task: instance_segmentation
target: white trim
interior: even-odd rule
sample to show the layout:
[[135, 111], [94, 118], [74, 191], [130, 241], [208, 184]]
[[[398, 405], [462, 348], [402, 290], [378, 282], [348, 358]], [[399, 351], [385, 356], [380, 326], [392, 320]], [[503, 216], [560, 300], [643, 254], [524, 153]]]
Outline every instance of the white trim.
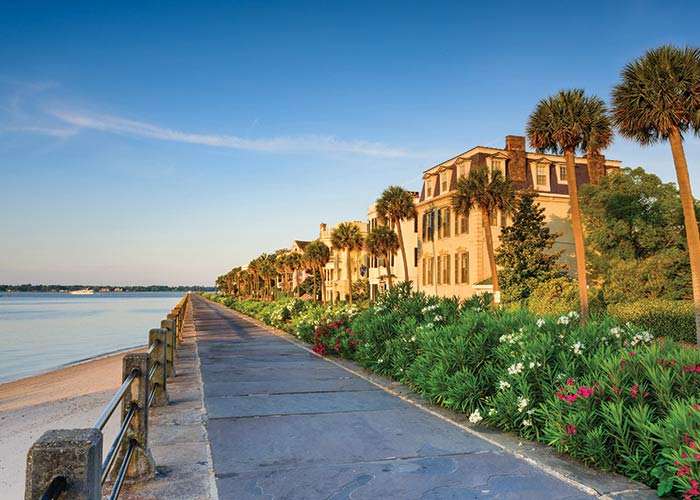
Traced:
[[564, 184], [568, 185], [568, 180], [563, 180], [561, 176], [561, 169], [562, 167], [566, 169], [567, 169], [567, 167], [565, 163], [555, 163], [556, 175], [558, 185], [559, 184]]

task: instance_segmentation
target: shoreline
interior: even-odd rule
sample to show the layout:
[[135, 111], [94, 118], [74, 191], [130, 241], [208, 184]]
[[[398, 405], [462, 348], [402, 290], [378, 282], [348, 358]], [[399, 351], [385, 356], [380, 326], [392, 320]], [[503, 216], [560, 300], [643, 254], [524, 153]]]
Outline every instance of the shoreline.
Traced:
[[1, 381], [0, 379], [0, 403], [1, 401], [1, 394], [3, 386], [9, 384], [22, 381], [36, 377], [49, 374], [53, 372], [58, 371], [94, 361], [96, 361], [113, 356], [124, 354], [131, 352], [137, 352], [141, 349], [146, 348], [145, 344], [139, 344], [109, 351], [84, 358], [74, 361], [64, 363], [52, 368], [43, 369], [34, 373], [28, 375], [24, 375], [19, 378]]

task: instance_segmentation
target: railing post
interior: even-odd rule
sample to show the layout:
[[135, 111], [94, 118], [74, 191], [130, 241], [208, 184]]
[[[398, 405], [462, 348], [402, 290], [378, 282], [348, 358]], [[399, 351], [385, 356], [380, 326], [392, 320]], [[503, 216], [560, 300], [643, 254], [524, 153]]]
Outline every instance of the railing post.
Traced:
[[[179, 316], [174, 312], [170, 312], [172, 313], [167, 314], [166, 318], [173, 321], [174, 325], [175, 338], [176, 340], [175, 347], [178, 348], [180, 347], [180, 343], [182, 339], [179, 324], [177, 320]], [[172, 310], [175, 311], [176, 309]]]
[[[127, 477], [133, 479], [147, 479], [153, 477], [155, 473], [155, 464], [148, 447], [148, 407], [149, 385], [148, 376], [150, 368], [150, 362], [149, 355], [145, 353], [132, 353], [124, 355], [123, 362], [123, 375], [122, 380], [126, 379], [133, 370], [138, 370], [138, 375], [134, 380], [123, 400], [121, 421], [123, 422], [132, 405], [136, 405], [136, 412], [130, 424], [118, 453], [117, 463], [121, 463], [129, 447], [130, 441], [135, 441], [136, 447], [133, 457], [127, 471]], [[116, 477], [116, 466], [112, 478]]]
[[[154, 406], [165, 406], [169, 403], [169, 399], [167, 391], [167, 377], [166, 373], [168, 345], [168, 331], [162, 328], [149, 329], [149, 345], [156, 344], [150, 356], [151, 364], [149, 370], [155, 367], [152, 379], [149, 382], [149, 386], [155, 383], [155, 392], [152, 404]], [[149, 387], [149, 395], [153, 387]]]
[[169, 377], [176, 375], [174, 363], [175, 359], [175, 321], [166, 319], [161, 321], [161, 328], [162, 328], [167, 330], [167, 352], [166, 359], [167, 363], [166, 368], [166, 376]]
[[33, 444], [28, 453], [26, 472], [25, 500], [39, 500], [55, 478], [62, 477], [66, 480], [66, 488], [60, 499], [65, 500], [100, 500], [101, 486], [102, 442], [102, 433], [97, 429], [48, 430]]

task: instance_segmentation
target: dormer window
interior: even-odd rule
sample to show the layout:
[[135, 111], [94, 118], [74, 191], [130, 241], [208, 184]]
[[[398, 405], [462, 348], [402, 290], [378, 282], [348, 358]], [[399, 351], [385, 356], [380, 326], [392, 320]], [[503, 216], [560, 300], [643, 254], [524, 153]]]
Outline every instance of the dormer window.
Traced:
[[457, 179], [468, 175], [468, 170], [471, 163], [471, 161], [469, 160], [464, 160], [457, 164], [457, 170], [456, 168], [457, 175]]
[[440, 192], [442, 193], [446, 193], [449, 189], [449, 172], [441, 172], [440, 177], [441, 188]]
[[566, 165], [560, 164], [556, 166], [558, 183], [562, 184], [566, 184], [568, 181], [568, 171]]
[[547, 184], [548, 165], [540, 163], [536, 165], [536, 182], [537, 186], [546, 186]]
[[428, 178], [430, 179], [426, 179], [426, 195], [428, 198], [432, 197], [433, 193], [432, 179]]
[[505, 157], [499, 153], [494, 156], [490, 157], [488, 161], [489, 161], [490, 171], [491, 177], [496, 171], [500, 171], [504, 179], [506, 175], [505, 162]]

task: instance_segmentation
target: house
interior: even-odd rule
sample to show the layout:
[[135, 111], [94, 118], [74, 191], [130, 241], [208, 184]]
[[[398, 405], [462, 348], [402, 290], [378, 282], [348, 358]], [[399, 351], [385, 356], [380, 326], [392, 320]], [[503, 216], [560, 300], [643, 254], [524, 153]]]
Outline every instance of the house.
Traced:
[[[408, 267], [408, 278], [412, 282], [414, 290], [417, 286], [418, 260], [418, 218], [401, 221], [401, 229]], [[370, 299], [374, 300], [380, 290], [384, 290], [388, 287], [386, 266], [385, 259], [372, 256], [368, 256], [366, 265], [370, 288]], [[390, 258], [390, 267], [394, 281], [405, 281], [405, 274], [400, 251]], [[379, 219], [376, 209], [376, 202], [368, 208], [368, 231], [372, 230], [382, 223]], [[415, 204], [419, 199], [419, 192], [412, 192]]]
[[[504, 149], [478, 146], [426, 170], [423, 176], [423, 185], [417, 205], [420, 233], [418, 237], [418, 289], [433, 295], [469, 297], [475, 293], [490, 290], [491, 275], [486, 250], [481, 211], [473, 210], [467, 218], [457, 215], [452, 207], [451, 200], [458, 178], [467, 175], [472, 168], [487, 167], [491, 172], [498, 170], [511, 180], [517, 190], [533, 189], [537, 194], [537, 202], [544, 208], [547, 222], [552, 231], [562, 233], [553, 250], [565, 249], [562, 260], [575, 273], [575, 259], [573, 237], [569, 215], [568, 180], [564, 157], [526, 151], [525, 138], [521, 136], [506, 136]], [[577, 184], [598, 183], [606, 173], [620, 168], [621, 162], [607, 159], [600, 154], [590, 158], [575, 158]], [[495, 213], [488, 217], [496, 249], [500, 241], [500, 230], [511, 221], [505, 213]]]
[[[348, 278], [348, 269], [351, 269], [352, 282], [354, 283], [366, 276], [366, 272], [368, 260], [367, 253], [363, 250], [350, 252], [349, 256], [345, 250], [338, 250], [334, 249], [331, 243], [331, 237], [332, 229], [328, 229], [327, 224], [321, 222], [319, 233], [319, 239], [330, 248], [330, 259], [324, 270], [324, 276], [326, 293], [325, 301], [334, 303], [340, 301], [345, 300], [350, 291], [350, 281]], [[367, 223], [360, 221], [351, 221], [360, 229], [363, 239], [367, 234]]]

